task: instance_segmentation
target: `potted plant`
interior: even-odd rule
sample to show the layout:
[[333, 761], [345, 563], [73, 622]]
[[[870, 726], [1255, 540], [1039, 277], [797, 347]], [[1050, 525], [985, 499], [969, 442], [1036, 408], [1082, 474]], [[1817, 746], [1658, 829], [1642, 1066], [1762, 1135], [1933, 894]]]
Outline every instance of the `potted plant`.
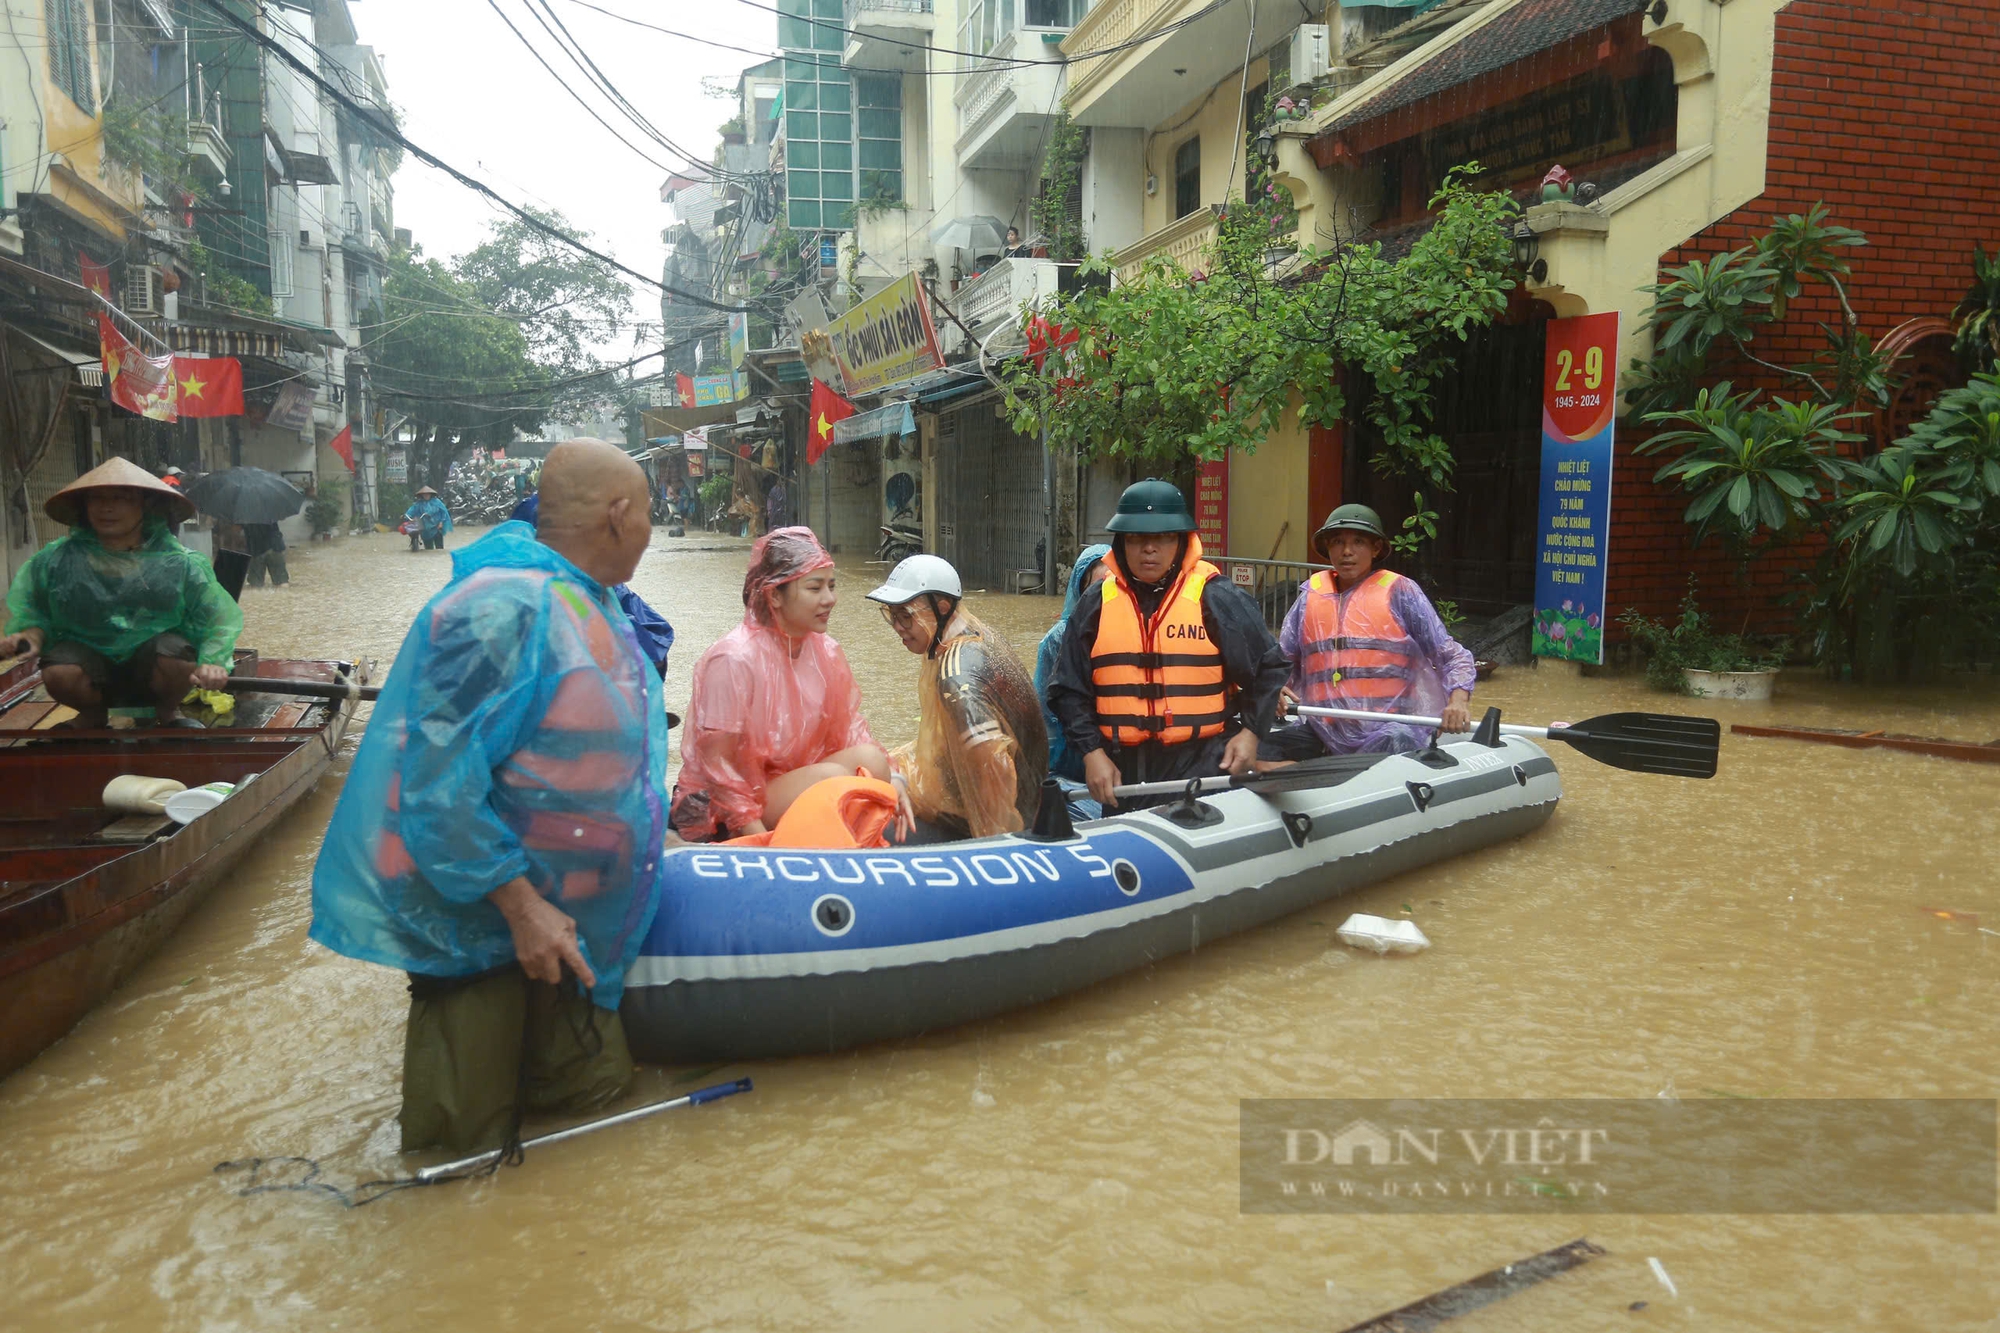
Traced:
[[1650, 685], [1668, 692], [1749, 701], [1768, 701], [1783, 658], [1782, 646], [1761, 649], [1741, 635], [1719, 633], [1698, 607], [1692, 585], [1681, 603], [1679, 620], [1669, 623], [1642, 615], [1629, 607], [1619, 619], [1629, 636], [1647, 652], [1646, 676]]

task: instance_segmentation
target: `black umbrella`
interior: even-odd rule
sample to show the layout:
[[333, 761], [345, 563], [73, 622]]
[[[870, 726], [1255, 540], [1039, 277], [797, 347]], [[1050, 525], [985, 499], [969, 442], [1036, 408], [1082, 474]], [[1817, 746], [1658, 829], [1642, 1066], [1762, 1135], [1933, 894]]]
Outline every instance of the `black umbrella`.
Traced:
[[232, 523], [273, 523], [296, 514], [306, 503], [305, 495], [280, 475], [255, 467], [236, 467], [202, 476], [188, 488], [188, 495], [202, 512]]

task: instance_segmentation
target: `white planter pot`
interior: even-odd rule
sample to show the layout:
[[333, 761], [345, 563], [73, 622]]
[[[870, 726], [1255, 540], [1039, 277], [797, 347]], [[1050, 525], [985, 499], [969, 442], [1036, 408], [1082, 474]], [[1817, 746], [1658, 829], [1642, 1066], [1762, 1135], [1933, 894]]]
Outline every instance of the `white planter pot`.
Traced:
[[1746, 701], [1770, 701], [1778, 670], [1774, 668], [1749, 671], [1715, 672], [1683, 668], [1682, 675], [1695, 696]]

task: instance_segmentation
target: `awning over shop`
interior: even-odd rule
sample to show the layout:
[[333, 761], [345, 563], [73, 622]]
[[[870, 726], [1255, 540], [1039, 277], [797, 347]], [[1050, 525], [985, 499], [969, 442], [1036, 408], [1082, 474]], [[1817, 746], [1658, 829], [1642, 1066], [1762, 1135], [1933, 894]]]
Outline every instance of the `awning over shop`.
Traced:
[[723, 422], [734, 422], [736, 414], [736, 404], [732, 402], [703, 407], [669, 408], [647, 408], [642, 411], [643, 428], [648, 436], [679, 434]]
[[833, 431], [834, 443], [846, 443], [892, 435], [909, 435], [917, 432], [910, 402], [898, 402], [855, 414], [835, 424]]
[[1364, 91], [1306, 145], [1321, 169], [1353, 161], [1378, 148], [1451, 123], [1594, 70], [1640, 43], [1638, 17], [1648, 0], [1519, 0], [1490, 21], [1470, 20], [1431, 43], [1428, 57], [1412, 57], [1406, 68], [1389, 73], [1373, 91]]
[[60, 347], [32, 334], [16, 329], [21, 336], [50, 354], [68, 362], [75, 368], [79, 384], [85, 387], [102, 387], [102, 362], [98, 354]]

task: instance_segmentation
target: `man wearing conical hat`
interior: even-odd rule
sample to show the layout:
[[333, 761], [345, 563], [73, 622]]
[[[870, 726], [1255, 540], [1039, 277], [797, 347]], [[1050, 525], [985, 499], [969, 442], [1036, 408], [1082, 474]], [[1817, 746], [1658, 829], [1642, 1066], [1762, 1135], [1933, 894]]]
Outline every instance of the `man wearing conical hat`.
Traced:
[[45, 512], [71, 531], [39, 550], [21, 569], [8, 593], [6, 630], [0, 651], [39, 654], [43, 683], [52, 699], [77, 710], [76, 727], [103, 727], [111, 707], [152, 707], [161, 726], [200, 726], [178, 712], [190, 688], [219, 689], [225, 684], [243, 617], [205, 559], [177, 542], [170, 527], [193, 517], [196, 508], [188, 498], [131, 462], [115, 458], [81, 477], [46, 501]]

